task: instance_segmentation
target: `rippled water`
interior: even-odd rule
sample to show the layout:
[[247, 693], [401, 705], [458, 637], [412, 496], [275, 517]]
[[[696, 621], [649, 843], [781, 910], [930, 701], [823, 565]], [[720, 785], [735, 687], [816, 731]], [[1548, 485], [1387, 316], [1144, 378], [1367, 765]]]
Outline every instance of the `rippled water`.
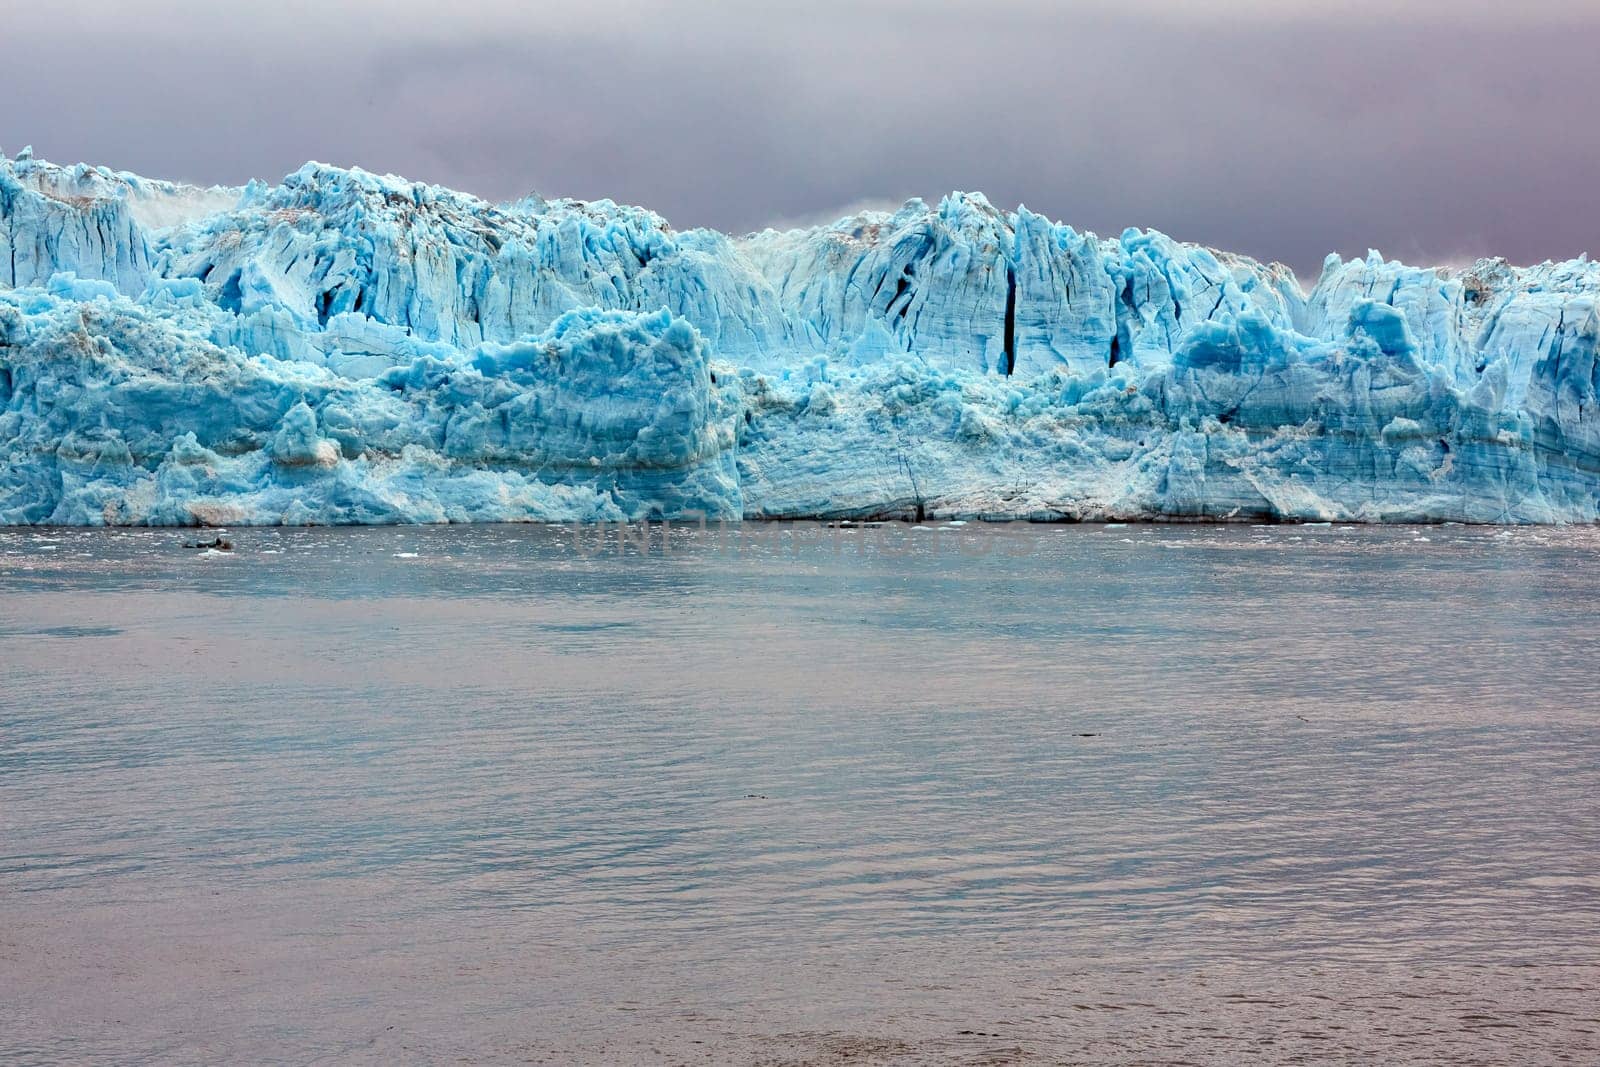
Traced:
[[1600, 647], [1600, 531], [1465, 528], [1027, 527], [850, 531], [759, 526], [757, 537], [675, 531], [669, 551], [575, 543], [570, 532], [533, 527], [235, 531], [232, 555], [198, 555], [177, 531], [0, 531], [0, 1061], [106, 1063], [511, 1060], [542, 1062], [1594, 1062], [1600, 1054], [1600, 723], [1593, 692]]

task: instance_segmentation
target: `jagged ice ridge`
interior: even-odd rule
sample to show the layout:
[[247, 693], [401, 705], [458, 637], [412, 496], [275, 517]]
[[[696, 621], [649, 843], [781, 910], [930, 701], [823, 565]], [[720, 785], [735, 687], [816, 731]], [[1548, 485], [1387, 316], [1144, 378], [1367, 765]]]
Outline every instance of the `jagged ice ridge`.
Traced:
[[0, 160], [0, 523], [187, 525], [803, 517], [1594, 522], [1600, 501], [1600, 417], [1596, 413], [1599, 268], [1585, 259], [1519, 269], [1491, 259], [1459, 271], [1330, 256], [1309, 295], [1287, 269], [1133, 230], [1109, 240], [965, 193], [805, 229], [733, 237], [707, 230], [674, 231], [655, 213], [606, 201], [524, 199], [503, 205], [399, 178], [309, 163], [276, 186], [200, 189], [82, 165], [61, 168], [23, 153]]

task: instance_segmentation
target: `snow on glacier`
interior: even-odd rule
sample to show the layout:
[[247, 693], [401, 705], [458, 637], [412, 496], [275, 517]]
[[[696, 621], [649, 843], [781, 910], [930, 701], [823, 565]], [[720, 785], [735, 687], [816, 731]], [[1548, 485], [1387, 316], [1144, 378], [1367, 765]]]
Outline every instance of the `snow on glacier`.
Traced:
[[1359, 521], [1592, 522], [1600, 505], [1600, 418], [1596, 412], [1599, 269], [1585, 259], [1518, 269], [1495, 259], [1457, 270], [1331, 256], [1309, 294], [1287, 269], [1132, 229], [1110, 240], [966, 193], [843, 218], [827, 226], [733, 237], [707, 230], [675, 231], [655, 213], [606, 201], [525, 199], [504, 205], [397, 178], [309, 163], [277, 185], [201, 189], [91, 166], [57, 167], [24, 153], [0, 161], [0, 524], [230, 524], [905, 516], [1058, 519], [1285, 519]]

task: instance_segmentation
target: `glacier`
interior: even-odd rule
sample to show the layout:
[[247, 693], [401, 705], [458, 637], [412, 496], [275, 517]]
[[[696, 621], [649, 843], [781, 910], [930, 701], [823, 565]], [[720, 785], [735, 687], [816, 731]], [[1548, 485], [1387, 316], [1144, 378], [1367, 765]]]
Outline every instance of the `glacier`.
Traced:
[[1595, 522], [1600, 502], [1600, 417], [1597, 410], [1600, 268], [1585, 259], [1520, 268], [1492, 259], [1461, 268], [1415, 268], [1382, 258], [1329, 259], [1308, 293], [1289, 269], [1134, 229], [1107, 239], [966, 192], [810, 228], [743, 235], [673, 228], [654, 212], [607, 201], [524, 199], [499, 205], [433, 185], [310, 162], [278, 184], [204, 189], [85, 165], [55, 166], [25, 150], [0, 160], [0, 524], [185, 525], [804, 518], [919, 518], [1539, 523]]

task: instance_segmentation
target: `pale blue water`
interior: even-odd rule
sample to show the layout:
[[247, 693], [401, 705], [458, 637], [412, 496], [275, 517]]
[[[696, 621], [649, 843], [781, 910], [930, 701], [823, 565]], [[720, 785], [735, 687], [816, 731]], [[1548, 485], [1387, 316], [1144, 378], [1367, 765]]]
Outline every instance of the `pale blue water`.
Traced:
[[674, 536], [671, 554], [578, 550], [569, 532], [533, 527], [234, 531], [231, 556], [199, 556], [179, 531], [0, 531], [0, 1062], [1062, 1062], [1270, 1061], [1593, 1062], [1600, 1052], [1600, 719], [1593, 684], [1600, 653], [1600, 533], [1591, 529], [1252, 527], [1036, 527], [847, 531], [805, 526]]

